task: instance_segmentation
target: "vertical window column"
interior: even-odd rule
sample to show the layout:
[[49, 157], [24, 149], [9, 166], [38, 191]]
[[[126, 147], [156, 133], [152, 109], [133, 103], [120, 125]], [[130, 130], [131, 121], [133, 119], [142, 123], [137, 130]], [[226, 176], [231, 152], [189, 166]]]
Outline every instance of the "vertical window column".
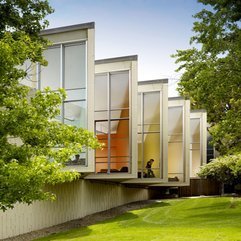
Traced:
[[[138, 136], [138, 178], [162, 178], [162, 160], [161, 131], [161, 95], [160, 91], [155, 91], [151, 92], [145, 92], [139, 94], [139, 104]], [[149, 162], [152, 158], [155, 162]]]
[[129, 71], [121, 71], [119, 72], [115, 72], [100, 74], [96, 75], [95, 82], [95, 128], [97, 137], [102, 144], [104, 144], [103, 150], [96, 150], [96, 173], [129, 172], [130, 167], [130, 146], [129, 142], [130, 138], [129, 129], [129, 123], [130, 119], [129, 116]]

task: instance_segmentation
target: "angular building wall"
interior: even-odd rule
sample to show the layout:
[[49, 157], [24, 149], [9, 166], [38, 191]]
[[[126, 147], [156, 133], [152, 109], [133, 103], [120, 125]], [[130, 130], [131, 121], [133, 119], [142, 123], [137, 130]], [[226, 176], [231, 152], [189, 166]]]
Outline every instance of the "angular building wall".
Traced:
[[100, 143], [103, 143], [103, 148], [95, 151], [95, 174], [86, 175], [86, 179], [92, 179], [121, 180], [138, 176], [137, 175], [136, 167], [137, 151], [137, 142], [136, 138], [137, 126], [137, 110], [136, 112], [137, 101], [136, 97], [137, 91], [137, 55], [98, 60], [95, 63], [95, 94], [94, 117], [95, 129], [95, 133]]
[[[36, 66], [38, 89], [43, 90], [47, 87], [49, 87], [54, 91], [58, 91], [59, 88], [64, 88], [66, 92], [67, 96], [60, 108], [60, 115], [56, 118], [63, 123], [88, 129], [89, 131], [94, 132], [94, 124], [93, 120], [94, 108], [94, 23], [87, 23], [52, 29], [42, 31], [41, 35], [45, 38], [52, 42], [52, 45], [44, 51], [44, 57], [48, 62], [48, 66]], [[70, 169], [74, 169], [80, 172], [94, 172], [94, 151], [81, 150], [83, 151], [74, 155], [67, 164]]]
[[189, 159], [190, 161], [189, 147], [190, 139], [189, 135], [190, 131], [190, 101], [178, 97], [176, 98], [169, 98], [168, 107], [168, 183], [174, 183], [176, 182], [189, 184], [189, 174], [190, 166]]
[[[125, 183], [134, 183], [142, 185], [149, 185], [155, 183], [159, 183], [167, 180], [167, 124], [168, 102], [167, 89], [168, 83], [167, 79], [160, 79], [156, 80], [142, 81], [138, 83], [138, 103], [137, 107], [138, 125], [137, 135], [138, 153], [138, 177], [136, 178], [125, 181]], [[152, 164], [151, 168], [147, 168], [147, 164], [151, 158], [155, 161]]]

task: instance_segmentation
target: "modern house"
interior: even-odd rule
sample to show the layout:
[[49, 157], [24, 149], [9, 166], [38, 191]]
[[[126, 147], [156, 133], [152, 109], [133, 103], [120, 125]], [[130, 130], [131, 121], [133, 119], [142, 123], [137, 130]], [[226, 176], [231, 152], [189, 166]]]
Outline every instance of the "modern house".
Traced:
[[[77, 153], [69, 161], [66, 168], [73, 169], [83, 174], [80, 179], [73, 183], [69, 183], [52, 187], [59, 197], [56, 202], [37, 202], [29, 206], [20, 204], [12, 210], [0, 214], [0, 239], [13, 236], [65, 222], [130, 202], [148, 199], [156, 194], [155, 188], [189, 186], [190, 177], [195, 177], [196, 172], [200, 166], [206, 163], [206, 115], [205, 111], [190, 112], [190, 101], [182, 98], [168, 98], [168, 79], [162, 79], [142, 81], [138, 82], [138, 59], [137, 55], [95, 60], [94, 45], [95, 27], [94, 23], [81, 24], [42, 31], [41, 35], [54, 44], [44, 51], [44, 55], [48, 63], [47, 67], [37, 65], [33, 66], [27, 62], [24, 68], [29, 68], [29, 77], [21, 82], [34, 90], [49, 87], [56, 92], [60, 88], [64, 88], [68, 96], [61, 106], [61, 114], [56, 118], [60, 121], [67, 124], [85, 128], [94, 133], [103, 146], [102, 150], [85, 150], [81, 153]], [[147, 164], [152, 158], [154, 162], [149, 163], [149, 168]], [[147, 174], [151, 168], [152, 175]], [[22, 223], [23, 218], [28, 221]]]

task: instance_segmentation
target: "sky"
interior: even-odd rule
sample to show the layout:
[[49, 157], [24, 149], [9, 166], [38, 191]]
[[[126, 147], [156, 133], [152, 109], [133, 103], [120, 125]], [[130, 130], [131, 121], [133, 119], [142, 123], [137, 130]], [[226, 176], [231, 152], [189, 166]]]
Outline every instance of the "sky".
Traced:
[[169, 96], [174, 96], [178, 94], [174, 91], [177, 82], [180, 76], [175, 70], [178, 66], [170, 55], [175, 54], [177, 49], [186, 49], [190, 47], [189, 43], [190, 39], [193, 34], [192, 29], [194, 20], [193, 15], [202, 9], [203, 5], [194, 0], [49, 0], [50, 5], [55, 9], [54, 13], [47, 17], [50, 23], [49, 28], [53, 28], [58, 27], [89, 22], [95, 22], [95, 58], [100, 59], [124, 56], [133, 55], [138, 55], [138, 81], [169, 78]]

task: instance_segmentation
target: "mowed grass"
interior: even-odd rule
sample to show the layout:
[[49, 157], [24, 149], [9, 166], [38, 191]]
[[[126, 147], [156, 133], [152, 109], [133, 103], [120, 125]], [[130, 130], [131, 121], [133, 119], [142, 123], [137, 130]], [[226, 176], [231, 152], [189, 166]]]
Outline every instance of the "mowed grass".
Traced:
[[241, 198], [225, 197], [215, 198], [200, 198], [182, 199], [164, 200], [142, 209], [131, 211], [112, 219], [86, 227], [81, 228], [43, 238], [38, 240], [44, 241], [45, 240], [64, 241], [68, 240], [73, 241], [163, 241], [222, 241], [241, 241]]

